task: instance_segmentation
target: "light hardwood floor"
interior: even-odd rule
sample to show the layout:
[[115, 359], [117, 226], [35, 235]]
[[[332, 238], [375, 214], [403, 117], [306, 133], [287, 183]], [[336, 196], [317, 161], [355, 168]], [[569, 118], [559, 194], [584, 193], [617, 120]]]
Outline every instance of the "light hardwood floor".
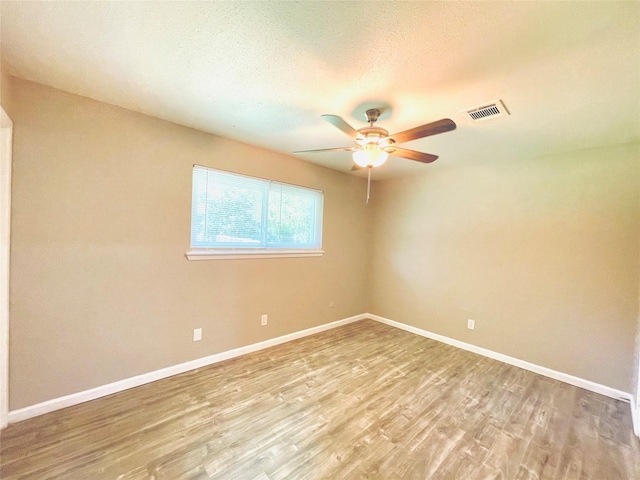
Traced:
[[315, 479], [592, 479], [607, 480], [640, 478], [640, 443], [632, 433], [629, 405], [542, 376], [371, 321], [366, 320], [9, 426], [1, 435], [0, 477], [4, 480], [23, 478], [36, 479], [225, 479], [238, 480]]

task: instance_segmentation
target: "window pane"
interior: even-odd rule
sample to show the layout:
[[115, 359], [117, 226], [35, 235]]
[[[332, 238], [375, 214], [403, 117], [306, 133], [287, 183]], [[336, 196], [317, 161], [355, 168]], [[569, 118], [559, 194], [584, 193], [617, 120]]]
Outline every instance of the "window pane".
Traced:
[[259, 245], [262, 241], [262, 216], [264, 189], [259, 185], [254, 188], [218, 182], [209, 182], [207, 186], [206, 217], [204, 236], [206, 242], [235, 244], [242, 243]]
[[261, 180], [238, 176], [201, 167], [194, 167], [193, 179], [192, 220], [191, 246], [259, 246], [263, 243], [263, 221], [262, 217], [265, 197], [268, 186], [268, 182]]
[[191, 240], [192, 247], [246, 248], [298, 248], [302, 249], [321, 248], [322, 199], [322, 192], [295, 186], [194, 166], [193, 179]]
[[268, 229], [268, 237], [267, 242], [270, 244], [276, 244], [281, 242], [281, 186], [277, 184], [271, 186], [269, 193]]
[[300, 247], [315, 246], [315, 213], [316, 195], [306, 193], [302, 189], [279, 184], [275, 184], [270, 191], [269, 222], [269, 241], [284, 246]]
[[207, 180], [207, 172], [205, 169], [194, 167], [193, 173], [192, 194], [191, 234], [191, 245], [201, 245], [204, 241], [204, 237], [206, 226], [206, 202]]

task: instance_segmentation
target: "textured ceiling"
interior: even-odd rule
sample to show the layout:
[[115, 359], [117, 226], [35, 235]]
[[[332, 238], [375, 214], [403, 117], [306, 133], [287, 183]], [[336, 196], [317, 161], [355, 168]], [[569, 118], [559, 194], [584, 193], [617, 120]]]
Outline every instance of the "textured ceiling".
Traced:
[[[441, 156], [431, 166], [394, 158], [374, 173], [375, 178], [385, 178], [437, 168], [508, 161], [593, 147], [640, 141], [640, 2], [410, 2], [4, 2], [0, 4], [2, 61], [13, 75], [178, 123], [280, 152], [351, 145], [350, 139], [319, 116], [324, 113], [340, 115], [357, 128], [365, 126], [363, 113], [367, 106], [387, 106], [378, 125], [394, 132], [447, 117], [459, 124], [456, 131], [402, 145]], [[500, 98], [513, 115], [476, 124], [467, 121], [461, 111]], [[349, 152], [306, 155], [304, 159], [346, 172], [352, 165]]]

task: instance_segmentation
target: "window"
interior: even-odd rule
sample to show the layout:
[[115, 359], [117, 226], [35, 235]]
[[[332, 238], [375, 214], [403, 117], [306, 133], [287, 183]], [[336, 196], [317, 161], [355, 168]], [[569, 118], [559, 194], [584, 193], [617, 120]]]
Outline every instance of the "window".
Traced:
[[193, 170], [191, 228], [191, 250], [187, 255], [188, 259], [231, 258], [254, 256], [321, 256], [323, 192], [307, 188], [222, 171], [194, 165]]

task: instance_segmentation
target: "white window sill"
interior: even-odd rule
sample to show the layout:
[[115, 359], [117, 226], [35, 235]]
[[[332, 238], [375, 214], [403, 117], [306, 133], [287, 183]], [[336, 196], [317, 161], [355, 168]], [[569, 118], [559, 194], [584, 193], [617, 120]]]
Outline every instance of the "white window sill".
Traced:
[[251, 250], [247, 251], [235, 250], [198, 250], [196, 251], [190, 251], [185, 254], [188, 260], [195, 261], [225, 259], [240, 259], [263, 258], [279, 258], [302, 257], [318, 257], [323, 255], [325, 251], [319, 250], [269, 250], [261, 251]]

